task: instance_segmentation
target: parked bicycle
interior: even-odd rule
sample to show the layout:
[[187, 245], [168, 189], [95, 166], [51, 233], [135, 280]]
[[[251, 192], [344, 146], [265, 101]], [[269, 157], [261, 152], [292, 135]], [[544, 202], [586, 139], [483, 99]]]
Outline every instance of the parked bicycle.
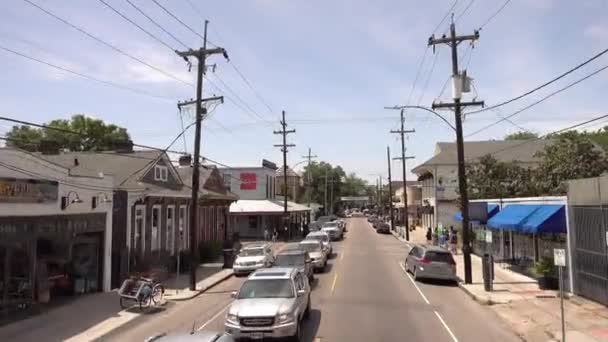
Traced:
[[152, 279], [139, 276], [135, 276], [125, 280], [118, 291], [120, 298], [120, 304], [123, 309], [133, 306], [132, 302], [136, 302], [142, 312], [147, 312], [152, 308], [160, 304], [164, 295], [164, 287], [158, 282]]

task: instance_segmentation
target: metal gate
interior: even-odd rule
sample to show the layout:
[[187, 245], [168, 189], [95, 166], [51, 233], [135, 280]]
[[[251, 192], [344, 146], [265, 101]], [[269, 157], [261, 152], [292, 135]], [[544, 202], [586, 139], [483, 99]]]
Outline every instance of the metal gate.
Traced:
[[608, 255], [607, 238], [608, 206], [602, 205], [607, 199], [601, 198], [608, 195], [607, 180], [604, 176], [600, 178], [586, 179], [570, 181], [568, 195], [569, 199], [570, 231], [572, 254], [574, 289], [575, 293], [608, 306]]

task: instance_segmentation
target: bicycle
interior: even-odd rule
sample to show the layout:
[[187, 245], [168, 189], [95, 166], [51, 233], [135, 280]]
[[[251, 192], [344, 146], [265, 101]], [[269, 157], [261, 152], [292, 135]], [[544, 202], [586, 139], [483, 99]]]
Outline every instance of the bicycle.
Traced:
[[132, 277], [124, 281], [119, 290], [118, 293], [120, 297], [120, 305], [124, 310], [133, 306], [130, 302], [136, 302], [142, 312], [149, 312], [151, 308], [161, 304], [164, 294], [164, 287], [153, 279], [141, 277]]

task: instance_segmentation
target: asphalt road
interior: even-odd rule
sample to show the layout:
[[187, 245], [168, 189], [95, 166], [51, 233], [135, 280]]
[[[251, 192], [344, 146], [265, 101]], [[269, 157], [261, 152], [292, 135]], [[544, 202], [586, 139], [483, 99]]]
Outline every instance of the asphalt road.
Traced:
[[[400, 266], [409, 247], [389, 235], [378, 235], [363, 218], [349, 219], [348, 232], [344, 240], [334, 244], [334, 256], [324, 274], [316, 274], [316, 280], [313, 285], [311, 317], [304, 323], [304, 341], [367, 341], [520, 341], [491, 310], [476, 303], [456, 286], [443, 283], [415, 283]], [[222, 331], [225, 312], [231, 300], [230, 292], [237, 289], [245, 279], [232, 277], [197, 298], [185, 302], [171, 303], [163, 310], [137, 320], [104, 337], [102, 341], [141, 341], [157, 332], [170, 331], [189, 331], [196, 329]]]

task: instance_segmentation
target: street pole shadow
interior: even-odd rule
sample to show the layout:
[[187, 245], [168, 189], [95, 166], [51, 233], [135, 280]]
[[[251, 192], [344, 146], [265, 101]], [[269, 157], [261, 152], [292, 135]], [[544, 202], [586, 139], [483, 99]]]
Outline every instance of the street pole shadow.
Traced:
[[302, 332], [302, 342], [314, 342], [318, 332], [320, 325], [322, 315], [320, 310], [316, 309], [311, 309], [309, 318], [303, 321]]

